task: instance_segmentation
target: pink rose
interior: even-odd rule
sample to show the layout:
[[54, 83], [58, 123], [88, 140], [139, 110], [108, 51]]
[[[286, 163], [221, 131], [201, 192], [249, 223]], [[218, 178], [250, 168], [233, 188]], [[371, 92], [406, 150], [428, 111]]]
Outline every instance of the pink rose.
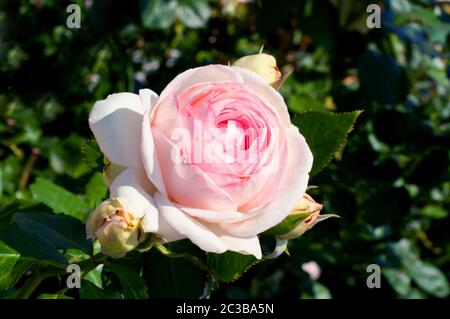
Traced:
[[89, 119], [90, 126], [102, 151], [112, 163], [127, 168], [110, 184], [111, 198], [120, 198], [121, 205], [134, 216], [142, 216], [142, 227], [145, 232], [155, 233], [164, 242], [187, 238], [207, 252], [222, 253], [229, 250], [261, 257], [261, 249], [257, 235], [281, 222], [291, 211], [305, 192], [313, 159], [308, 146], [296, 127], [291, 124], [286, 105], [281, 95], [254, 72], [234, 66], [209, 65], [188, 70], [177, 76], [163, 91], [159, 97], [149, 89], [141, 90], [138, 95], [127, 93], [114, 94], [95, 104]]

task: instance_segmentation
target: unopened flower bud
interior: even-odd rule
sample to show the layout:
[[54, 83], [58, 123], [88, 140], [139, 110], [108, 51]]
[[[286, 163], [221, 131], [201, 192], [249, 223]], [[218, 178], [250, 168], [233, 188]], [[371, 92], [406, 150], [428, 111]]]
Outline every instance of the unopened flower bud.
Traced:
[[311, 228], [319, 222], [332, 217], [339, 217], [338, 215], [332, 214], [320, 215], [320, 212], [323, 206], [324, 205], [317, 203], [309, 194], [305, 194], [302, 198], [294, 208], [289, 215], [298, 215], [304, 217], [304, 218], [293, 230], [286, 234], [278, 236], [278, 238], [288, 240], [293, 239], [302, 235]]
[[308, 213], [310, 214], [315, 213], [319, 213], [322, 209], [323, 205], [318, 203], [309, 195], [305, 193], [301, 199], [294, 208], [291, 212], [290, 215], [292, 215], [304, 213]]
[[103, 253], [112, 257], [117, 258], [121, 257], [138, 246], [146, 240], [147, 235], [143, 232], [141, 220], [134, 217], [132, 213], [125, 210], [118, 198], [113, 198], [102, 202], [91, 214], [87, 222], [86, 227], [87, 237], [90, 238], [96, 237], [99, 241], [101, 245], [101, 249]]
[[245, 68], [253, 71], [263, 78], [267, 83], [272, 85], [280, 79], [281, 73], [276, 64], [276, 60], [273, 56], [263, 53], [258, 54], [245, 56], [239, 59], [233, 63], [233, 67], [234, 66]]

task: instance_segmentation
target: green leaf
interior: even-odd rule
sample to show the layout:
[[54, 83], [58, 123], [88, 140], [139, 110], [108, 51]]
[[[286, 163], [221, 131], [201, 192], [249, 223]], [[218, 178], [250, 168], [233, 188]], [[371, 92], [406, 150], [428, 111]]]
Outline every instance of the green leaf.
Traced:
[[[207, 273], [195, 265], [191, 262], [184, 258], [172, 258], [163, 254], [155, 249], [151, 249], [150, 251], [144, 254], [144, 276], [149, 287], [150, 287], [149, 294], [151, 298], [163, 299], [170, 298], [198, 298], [203, 294]], [[196, 250], [183, 241], [163, 245], [170, 251], [183, 251], [183, 253], [188, 253], [192, 255], [196, 255]]]
[[316, 299], [332, 299], [331, 293], [327, 287], [317, 282], [314, 282], [312, 288], [315, 300]]
[[82, 261], [90, 258], [90, 255], [77, 248], [67, 248], [69, 249], [65, 249], [64, 254], [69, 263], [79, 263]]
[[429, 263], [424, 262], [418, 259], [404, 262], [404, 267], [407, 273], [414, 281], [418, 286], [426, 292], [436, 297], [442, 298], [446, 298], [450, 293], [449, 284], [445, 275], [435, 266]]
[[321, 103], [315, 98], [312, 97], [305, 94], [293, 94], [288, 96], [288, 105], [290, 110], [297, 113], [301, 113], [307, 111], [324, 111], [326, 110], [325, 106]]
[[347, 135], [353, 128], [354, 123], [362, 111], [357, 111], [346, 113], [336, 113], [316, 111], [311, 111], [303, 113], [296, 114], [292, 122], [298, 127], [300, 132], [305, 138], [313, 154], [314, 158], [313, 166], [310, 175], [313, 176], [326, 166], [331, 160], [335, 153], [339, 151], [345, 144]]
[[84, 142], [82, 137], [73, 134], [61, 141], [60, 140], [56, 140], [54, 145], [49, 149], [49, 154], [50, 166], [57, 174], [65, 174], [75, 179], [80, 177], [90, 171], [90, 168], [83, 159], [82, 146]]
[[208, 21], [210, 14], [210, 8], [207, 0], [177, 0], [175, 10], [178, 18], [187, 26], [191, 28], [197, 28], [204, 27]]
[[0, 223], [8, 223], [11, 219], [14, 213], [21, 209], [20, 204], [21, 203], [16, 202], [12, 202], [0, 208]]
[[121, 297], [120, 292], [111, 290], [103, 289], [100, 288], [88, 280], [83, 279], [81, 282], [81, 287], [79, 291], [80, 298], [83, 299], [121, 299]]
[[4, 243], [0, 241], [0, 291], [12, 287], [19, 280], [22, 275], [31, 265], [34, 262], [28, 258], [22, 258], [20, 254], [16, 251]]
[[402, 261], [406, 262], [419, 258], [419, 251], [417, 247], [408, 239], [403, 238], [397, 242], [393, 243], [390, 244], [389, 247], [395, 255], [397, 255]]
[[405, 99], [408, 92], [408, 79], [404, 68], [390, 55], [374, 51], [369, 49], [359, 57], [358, 68], [359, 81], [360, 85], [360, 90], [359, 90], [365, 99], [380, 103], [381, 104], [392, 104], [401, 103], [402, 100]]
[[401, 25], [404, 27], [412, 24], [412, 17], [414, 17], [414, 22], [422, 24], [425, 32], [426, 32], [429, 38], [430, 43], [445, 43], [447, 37], [450, 32], [450, 26], [444, 22], [440, 20], [438, 15], [433, 12], [433, 11], [415, 4], [411, 4], [408, 10], [397, 11], [396, 13], [395, 20], [396, 24]]
[[21, 214], [16, 214], [14, 218], [17, 224], [21, 229], [29, 234], [46, 240], [59, 249], [77, 248], [88, 254], [92, 255], [92, 242], [86, 238], [84, 225], [77, 220], [67, 216], [60, 216], [43, 213], [25, 213]]
[[14, 215], [14, 219], [21, 229], [36, 236], [44, 238], [53, 243], [57, 248], [78, 248], [88, 254], [92, 254], [92, 248], [91, 241], [86, 239], [84, 225], [75, 219], [65, 216], [52, 215], [47, 213], [30, 212], [26, 213], [19, 213]]
[[103, 179], [103, 175], [97, 172], [92, 175], [86, 186], [86, 196], [89, 208], [94, 208], [98, 206], [102, 201], [106, 195], [108, 190]]
[[427, 297], [427, 295], [419, 289], [416, 288], [412, 288], [409, 292], [409, 293], [402, 298], [407, 299], [426, 299]]
[[439, 298], [446, 298], [450, 293], [450, 289], [448, 281], [445, 275], [435, 266], [430, 263], [422, 261], [419, 257], [419, 251], [412, 241], [407, 239], [403, 239], [390, 245], [391, 250], [399, 257], [402, 267], [407, 275], [425, 292]]
[[104, 265], [113, 272], [119, 279], [121, 283], [123, 296], [126, 299], [147, 299], [148, 297], [147, 287], [142, 277], [136, 271], [129, 267], [121, 264], [117, 262], [109, 262]]
[[228, 251], [222, 254], [208, 253], [208, 263], [212, 270], [215, 275], [220, 281], [229, 282], [233, 281], [237, 279], [245, 272], [259, 261], [253, 256], [249, 255], [245, 255], [235, 252]]
[[102, 275], [102, 271], [104, 266], [102, 263], [95, 268], [88, 272], [84, 278], [85, 280], [89, 281], [95, 285], [100, 288], [103, 288]]
[[30, 187], [33, 196], [36, 200], [45, 204], [51, 208], [56, 213], [62, 213], [76, 218], [84, 222], [87, 220], [89, 212], [89, 208], [81, 196], [72, 193], [48, 180], [42, 178], [38, 178]]
[[54, 215], [38, 212], [30, 211], [14, 214], [11, 222], [7, 224], [0, 224], [0, 241], [14, 250], [19, 253], [21, 257], [27, 257], [38, 260], [43, 260], [52, 261], [58, 264], [67, 264], [66, 258], [57, 249], [78, 248], [91, 255], [92, 251], [92, 243], [85, 238], [85, 227], [81, 222], [68, 216], [58, 215]]
[[103, 155], [100, 150], [97, 144], [94, 140], [86, 140], [82, 143], [81, 148], [82, 158], [85, 163], [90, 167], [95, 169], [99, 169], [103, 168]]
[[382, 273], [390, 285], [399, 295], [404, 297], [405, 296], [410, 293], [411, 287], [411, 278], [406, 274], [402, 271], [398, 269], [388, 268], [383, 268]]
[[447, 217], [448, 216], [448, 212], [443, 208], [440, 206], [435, 205], [431, 204], [429, 204], [427, 205], [421, 209], [421, 214], [426, 217], [434, 219], [442, 219]]
[[174, 9], [173, 11], [174, 2], [170, 1], [160, 0], [141, 0], [140, 3], [141, 19], [144, 27], [151, 29], [164, 29], [169, 27], [173, 24], [174, 18]]
[[47, 240], [24, 231], [16, 224], [9, 225], [3, 224], [0, 227], [0, 241], [17, 251], [22, 256], [37, 260], [44, 260], [58, 264], [66, 264], [67, 262], [65, 258], [52, 243]]

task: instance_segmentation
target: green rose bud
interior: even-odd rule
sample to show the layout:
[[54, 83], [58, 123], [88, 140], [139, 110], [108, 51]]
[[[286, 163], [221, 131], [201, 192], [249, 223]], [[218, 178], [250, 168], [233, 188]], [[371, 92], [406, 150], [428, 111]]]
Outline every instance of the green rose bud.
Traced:
[[141, 219], [135, 218], [133, 214], [125, 210], [121, 204], [119, 198], [113, 198], [105, 201], [98, 206], [90, 216], [87, 222], [86, 227], [87, 237], [92, 238], [96, 237], [99, 241], [101, 245], [101, 252], [114, 258], [119, 258], [123, 256], [128, 252], [136, 248], [147, 239], [148, 234], [145, 234], [142, 228]]
[[276, 64], [276, 60], [273, 56], [263, 53], [253, 55], [245, 56], [239, 59], [233, 63], [233, 67], [234, 66], [245, 68], [253, 71], [263, 78], [267, 83], [272, 85], [278, 81], [281, 77], [281, 73]]
[[308, 194], [304, 194], [302, 198], [294, 208], [287, 218], [298, 217], [300, 221], [297, 226], [287, 233], [277, 236], [278, 238], [288, 240], [296, 238], [302, 235], [314, 226], [319, 222], [327, 219], [331, 217], [339, 217], [338, 215], [332, 214], [320, 215], [323, 205], [318, 203]]

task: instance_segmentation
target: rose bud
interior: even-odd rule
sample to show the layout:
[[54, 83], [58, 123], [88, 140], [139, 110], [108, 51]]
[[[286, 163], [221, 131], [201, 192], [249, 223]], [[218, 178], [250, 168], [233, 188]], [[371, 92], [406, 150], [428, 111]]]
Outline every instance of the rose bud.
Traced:
[[266, 82], [272, 85], [276, 82], [281, 78], [281, 73], [276, 64], [276, 60], [273, 56], [263, 53], [258, 54], [245, 56], [235, 61], [232, 66], [235, 66], [245, 68], [253, 71], [263, 78]]
[[323, 205], [318, 203], [309, 195], [305, 193], [302, 198], [294, 208], [289, 215], [294, 214], [310, 213], [308, 214], [316, 213], [320, 213], [323, 207]]
[[339, 217], [338, 215], [332, 214], [320, 215], [320, 212], [323, 206], [323, 205], [318, 203], [309, 195], [305, 193], [302, 198], [294, 208], [288, 216], [295, 216], [302, 217], [301, 221], [294, 229], [287, 233], [276, 237], [288, 240], [296, 238], [302, 235], [311, 228], [319, 222], [332, 217]]
[[128, 252], [135, 248], [145, 241], [148, 235], [143, 232], [141, 219], [137, 219], [132, 213], [124, 209], [118, 198], [112, 198], [101, 203], [90, 216], [86, 225], [87, 238], [92, 238], [96, 237], [99, 241], [101, 245], [101, 252], [114, 258], [118, 258], [123, 256]]

